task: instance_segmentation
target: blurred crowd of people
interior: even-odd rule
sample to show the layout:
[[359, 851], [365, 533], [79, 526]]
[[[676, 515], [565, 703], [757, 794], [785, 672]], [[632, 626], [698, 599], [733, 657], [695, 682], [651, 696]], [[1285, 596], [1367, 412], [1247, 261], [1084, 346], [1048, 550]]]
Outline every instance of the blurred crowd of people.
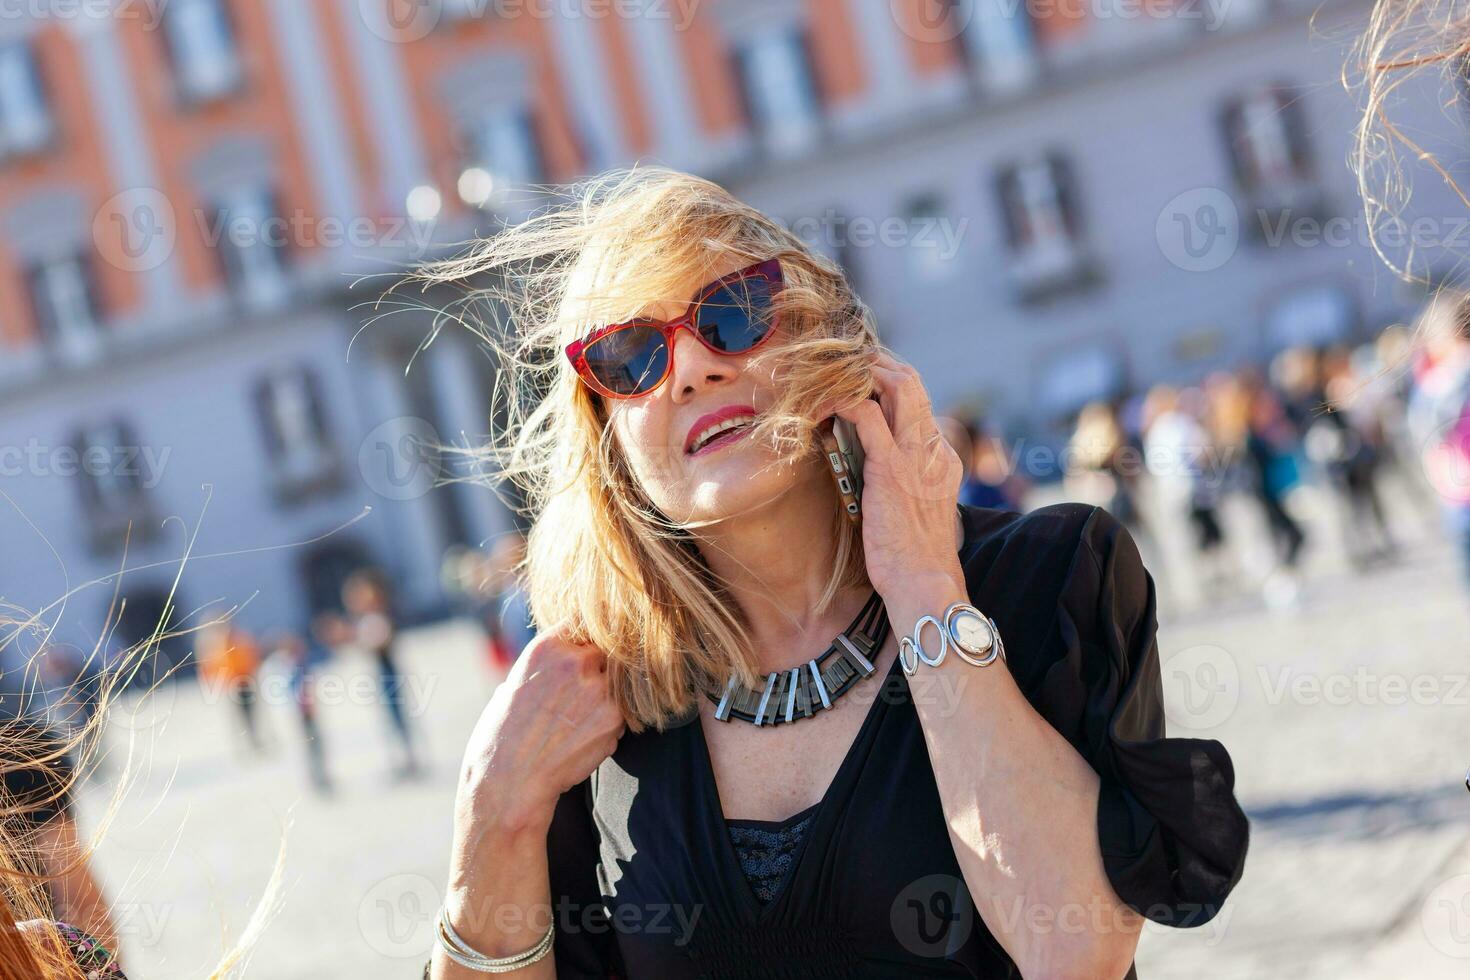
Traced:
[[[946, 420], [951, 441], [971, 463], [961, 502], [1025, 510], [1034, 491], [1105, 506], [1154, 552], [1156, 578], [1194, 579], [1196, 599], [1256, 589], [1274, 606], [1292, 606], [1300, 597], [1302, 557], [1335, 531], [1331, 550], [1356, 572], [1395, 561], [1401, 548], [1385, 499], [1388, 481], [1411, 513], [1432, 512], [1437, 494], [1458, 530], [1470, 572], [1470, 338], [1465, 300], [1440, 297], [1415, 325], [1393, 325], [1365, 344], [1284, 349], [1266, 364], [1210, 373], [1191, 386], [1158, 385], [1112, 401], [1090, 402], [1079, 411], [1063, 451], [1038, 458], [981, 421]], [[1253, 528], [1224, 515], [1230, 500], [1258, 517]], [[1269, 557], [1252, 568], [1247, 556], [1264, 551]], [[1243, 529], [1262, 541], [1234, 542]]]

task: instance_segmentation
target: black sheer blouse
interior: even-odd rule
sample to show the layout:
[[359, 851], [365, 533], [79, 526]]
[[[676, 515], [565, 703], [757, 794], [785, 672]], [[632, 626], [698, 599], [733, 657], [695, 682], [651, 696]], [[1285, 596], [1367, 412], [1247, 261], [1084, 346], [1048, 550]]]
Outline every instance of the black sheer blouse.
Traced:
[[[762, 902], [751, 890], [727, 828], [700, 723], [624, 736], [614, 755], [559, 801], [547, 843], [557, 931], [554, 950], [559, 977], [646, 978], [884, 977], [1015, 977], [1019, 972], [976, 912], [953, 851], [917, 713], [896, 660], [769, 902]], [[1216, 740], [1165, 738], [1153, 584], [1127, 531], [1102, 508], [1062, 503], [1024, 515], [960, 505], [965, 534], [960, 554], [971, 602], [995, 618], [1006, 643], [1009, 668], [1029, 702], [1086, 758], [1102, 778], [1096, 827], [1108, 877], [1120, 898], [1153, 921], [1187, 928], [1212, 919], [1242, 873], [1248, 838], [1248, 822], [1233, 796], [1233, 763]]]

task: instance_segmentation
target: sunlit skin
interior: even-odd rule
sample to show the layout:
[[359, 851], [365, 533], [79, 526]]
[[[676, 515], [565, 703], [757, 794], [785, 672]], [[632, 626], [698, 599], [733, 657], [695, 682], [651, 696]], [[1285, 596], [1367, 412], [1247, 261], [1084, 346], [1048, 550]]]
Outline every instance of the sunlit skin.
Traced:
[[[1099, 778], [1083, 758], [1031, 707], [1006, 669], [977, 669], [952, 656], [909, 680], [955, 855], [986, 925], [1027, 977], [1122, 977], [1131, 963], [1142, 919], [1120, 902], [1106, 877], [1096, 833]], [[672, 373], [658, 390], [637, 398], [608, 400], [609, 424], [645, 494], [669, 519], [691, 526], [702, 555], [747, 617], [762, 670], [790, 669], [818, 653], [848, 624], [870, 593], [866, 587], [849, 591], [826, 616], [811, 612], [828, 576], [835, 487], [817, 458], [776, 466], [773, 450], [748, 436], [697, 458], [683, 452], [689, 428], [701, 415], [735, 403], [761, 410], [772, 402], [775, 380], [751, 366], [752, 357], [718, 355], [681, 330], [675, 337]], [[544, 935], [551, 896], [545, 847], [557, 796], [583, 779], [615, 750], [624, 729], [605, 682], [605, 653], [570, 641], [553, 626], [532, 640], [484, 711], [468, 744], [456, 809], [455, 844], [445, 908], [458, 933], [489, 956], [504, 956], [527, 949]], [[866, 569], [895, 629], [874, 664], [885, 674], [897, 652], [897, 633], [969, 596], [957, 552], [962, 536], [955, 504], [964, 465], [943, 439], [917, 370], [881, 351], [872, 367], [877, 400], [821, 407], [853, 423], [865, 451], [862, 545]], [[700, 721], [726, 818], [782, 819], [821, 800], [866, 715], [875, 687], [869, 683], [805, 722], [768, 729], [712, 720], [712, 705], [703, 701]], [[475, 975], [435, 953], [433, 978], [467, 980]], [[690, 278], [684, 294], [747, 263], [734, 261]], [[668, 319], [684, 311], [681, 302], [650, 304], [641, 314]], [[499, 907], [530, 910], [515, 921], [496, 923], [483, 910]], [[1045, 930], [1028, 928], [1038, 911], [1073, 924]], [[550, 979], [556, 967], [549, 956], [519, 974]]]
[[[813, 539], [813, 530], [829, 528], [834, 507], [832, 479], [815, 458], [782, 463], [773, 447], [747, 436], [697, 456], [687, 455], [684, 448], [689, 429], [701, 416], [729, 405], [751, 405], [759, 414], [776, 399], [770, 366], [751, 355], [724, 355], [711, 351], [686, 330], [675, 334], [672, 373], [657, 390], [634, 399], [608, 399], [609, 424], [642, 489], [665, 516], [692, 529], [710, 566], [736, 597], [749, 619], [760, 650], [767, 651], [840, 619], [832, 634], [844, 627], [868, 597], [867, 589], [849, 591], [835, 616], [817, 617], [812, 614], [830, 567], [821, 540], [813, 540], [811, 548], [791, 545]], [[700, 286], [749, 264], [749, 260], [734, 259], [689, 279], [680, 295], [693, 295]], [[672, 301], [647, 305], [639, 315], [670, 319], [683, 312], [687, 304]], [[769, 343], [778, 345], [784, 339], [779, 330]]]

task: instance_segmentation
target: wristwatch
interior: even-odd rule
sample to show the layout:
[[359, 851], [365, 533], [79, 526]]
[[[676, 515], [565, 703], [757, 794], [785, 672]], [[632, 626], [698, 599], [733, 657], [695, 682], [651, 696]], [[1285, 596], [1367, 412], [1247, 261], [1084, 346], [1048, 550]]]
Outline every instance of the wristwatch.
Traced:
[[943, 617], [943, 626], [961, 659], [975, 666], [988, 666], [998, 657], [1005, 658], [998, 628], [994, 621], [968, 602], [955, 602], [947, 608]]

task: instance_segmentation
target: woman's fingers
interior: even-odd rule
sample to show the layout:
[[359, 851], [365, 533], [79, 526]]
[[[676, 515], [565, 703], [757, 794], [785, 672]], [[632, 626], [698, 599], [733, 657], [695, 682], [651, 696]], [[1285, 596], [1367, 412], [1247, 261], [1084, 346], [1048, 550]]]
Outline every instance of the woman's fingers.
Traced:
[[881, 354], [873, 370], [880, 398], [891, 421], [891, 432], [905, 465], [901, 469], [901, 480], [906, 489], [925, 499], [939, 499], [956, 490], [962, 475], [955, 468], [958, 458], [943, 436], [933, 412], [930, 400], [916, 369], [886, 354]]
[[891, 429], [897, 441], [901, 443], [910, 438], [924, 426], [927, 409], [927, 398], [921, 390], [915, 392], [914, 383], [904, 372], [876, 366], [873, 371], [878, 387], [878, 395]]
[[905, 437], [922, 437], [927, 440], [929, 427], [935, 426], [931, 401], [916, 368], [881, 351], [874, 366], [874, 375], [890, 415], [891, 428], [901, 443]]
[[930, 456], [935, 438], [941, 438], [928, 394], [916, 369], [881, 349], [876, 355], [871, 369], [874, 380], [876, 400], [867, 399], [833, 413], [855, 424], [866, 454], [884, 453], [898, 447], [914, 455]]
[[848, 407], [836, 409], [836, 415], [854, 425], [865, 454], [872, 456], [890, 453], [894, 450], [895, 442], [883, 409], [878, 402], [871, 399], [864, 399]]

